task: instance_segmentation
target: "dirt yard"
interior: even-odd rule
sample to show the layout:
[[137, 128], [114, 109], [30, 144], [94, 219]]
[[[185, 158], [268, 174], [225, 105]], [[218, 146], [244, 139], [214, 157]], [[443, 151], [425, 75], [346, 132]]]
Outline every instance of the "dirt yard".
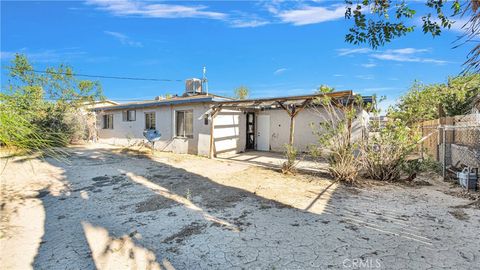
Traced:
[[457, 269], [480, 269], [480, 210], [468, 200], [451, 195], [456, 189], [434, 177], [423, 177], [415, 185], [371, 185], [360, 188], [345, 187], [331, 182], [323, 174], [311, 175], [285, 176], [273, 170], [246, 163], [223, 160], [212, 160], [194, 156], [157, 153], [154, 157], [104, 145], [92, 145], [67, 148], [71, 155], [68, 163], [48, 159], [44, 160], [20, 158], [10, 159], [1, 177], [2, 188], [1, 207], [0, 264], [3, 269], [244, 269], [426, 269], [452, 268]]

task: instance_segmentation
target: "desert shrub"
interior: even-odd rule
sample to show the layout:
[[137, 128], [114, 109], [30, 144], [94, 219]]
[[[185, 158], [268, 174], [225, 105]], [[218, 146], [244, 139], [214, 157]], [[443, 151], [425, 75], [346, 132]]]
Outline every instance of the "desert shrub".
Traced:
[[72, 140], [86, 137], [83, 122], [78, 120], [79, 110], [85, 103], [103, 98], [100, 85], [96, 82], [76, 79], [70, 66], [62, 65], [56, 68], [47, 68], [45, 72], [40, 73], [36, 71], [25, 56], [17, 54], [12, 61], [12, 65], [7, 67], [8, 73], [6, 77], [7, 84], [2, 85], [0, 96], [0, 146], [7, 147], [24, 152], [33, 152], [38, 151], [48, 154], [59, 153], [52, 147], [64, 146]]
[[419, 171], [422, 172], [430, 172], [441, 173], [442, 169], [442, 167], [441, 163], [431, 158], [428, 157], [420, 161]]
[[348, 183], [352, 184], [356, 182], [359, 170], [358, 162], [356, 161], [351, 147], [337, 145], [328, 157], [328, 161], [330, 165], [329, 170], [334, 179]]
[[296, 168], [298, 164], [297, 159], [298, 154], [298, 150], [292, 145], [286, 143], [285, 148], [284, 155], [287, 160], [282, 164], [282, 173], [287, 174], [296, 174], [297, 170]]
[[[314, 100], [314, 105], [311, 109], [316, 110], [322, 122], [317, 123], [311, 123], [312, 132], [318, 137], [318, 148], [324, 148], [329, 165], [329, 171], [334, 179], [348, 183], [352, 183], [356, 182], [360, 167], [360, 163], [355, 159], [354, 150], [358, 144], [357, 142], [352, 142], [352, 122], [356, 117], [358, 107], [354, 105], [360, 101], [357, 101], [350, 104], [344, 104], [337, 101], [326, 95]], [[319, 92], [325, 94], [333, 91], [333, 89], [323, 86], [319, 90]], [[319, 150], [314, 150], [314, 152], [323, 152]]]
[[384, 127], [373, 128], [368, 139], [362, 141], [359, 148], [360, 150], [359, 158], [363, 169], [367, 177], [377, 180], [390, 181], [399, 180], [403, 169], [407, 162], [407, 156], [412, 153], [416, 146], [419, 138], [415, 132], [406, 126], [405, 123], [399, 120], [392, 120], [386, 123]]
[[437, 161], [430, 158], [427, 158], [423, 159], [416, 159], [408, 160], [404, 163], [402, 167], [402, 171], [406, 173], [409, 177], [407, 178], [412, 178], [411, 176], [417, 174], [415, 173], [424, 172], [430, 172], [439, 173], [443, 170], [442, 169], [441, 163]]

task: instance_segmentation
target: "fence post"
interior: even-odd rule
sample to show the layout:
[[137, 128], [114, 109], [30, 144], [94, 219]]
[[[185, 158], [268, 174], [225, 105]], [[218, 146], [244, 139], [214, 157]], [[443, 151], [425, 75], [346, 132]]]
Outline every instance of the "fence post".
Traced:
[[423, 140], [424, 134], [424, 121], [422, 121], [421, 124], [421, 140], [422, 138], [421, 145], [421, 159], [424, 160], [424, 144]]
[[443, 166], [442, 173], [443, 179], [445, 182], [446, 178], [446, 145], [446, 129], [444, 124], [443, 129], [442, 135], [443, 147]]

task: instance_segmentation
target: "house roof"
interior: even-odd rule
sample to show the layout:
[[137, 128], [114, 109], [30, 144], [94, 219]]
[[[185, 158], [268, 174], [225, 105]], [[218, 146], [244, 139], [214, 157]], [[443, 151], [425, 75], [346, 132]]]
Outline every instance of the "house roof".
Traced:
[[[279, 102], [286, 105], [300, 103], [326, 95], [336, 99], [346, 100], [349, 101], [356, 95], [350, 90], [346, 91], [341, 91], [324, 94], [317, 94], [293, 96], [275, 97], [267, 98], [245, 99], [242, 100], [229, 98], [211, 94], [208, 95], [204, 94], [192, 96], [178, 96], [167, 99], [127, 103], [110, 106], [106, 106], [93, 109], [96, 111], [106, 111], [130, 109], [145, 108], [178, 105], [182, 105], [200, 103], [211, 103], [216, 107], [220, 106], [225, 107], [244, 107], [242, 108], [265, 106], [277, 105]], [[363, 97], [365, 102], [372, 102], [372, 97]]]
[[165, 106], [178, 105], [190, 104], [197, 103], [212, 103], [210, 102], [229, 100], [229, 98], [219, 96], [210, 94], [208, 95], [184, 96], [177, 96], [170, 98], [166, 99], [146, 101], [125, 103], [111, 106], [107, 106], [99, 108], [95, 108], [94, 111], [99, 111], [103, 110], [104, 111], [117, 110], [130, 109], [145, 108]]

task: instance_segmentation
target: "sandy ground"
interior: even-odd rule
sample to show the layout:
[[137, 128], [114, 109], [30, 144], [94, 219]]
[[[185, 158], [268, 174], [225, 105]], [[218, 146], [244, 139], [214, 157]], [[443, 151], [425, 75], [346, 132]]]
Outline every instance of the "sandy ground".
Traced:
[[456, 190], [434, 177], [424, 177], [418, 185], [409, 186], [393, 185], [371, 185], [360, 188], [345, 187], [331, 182], [321, 174], [286, 176], [272, 170], [237, 161], [215, 160], [192, 156], [158, 153], [154, 157], [136, 154], [106, 145], [91, 145], [66, 149], [72, 154], [67, 164], [50, 159], [45, 160], [18, 158], [9, 161], [1, 177], [2, 191], [0, 245], [0, 265], [5, 269], [267, 269], [438, 269], [443, 268], [480, 269], [480, 210], [469, 205], [470, 201], [449, 194]]

